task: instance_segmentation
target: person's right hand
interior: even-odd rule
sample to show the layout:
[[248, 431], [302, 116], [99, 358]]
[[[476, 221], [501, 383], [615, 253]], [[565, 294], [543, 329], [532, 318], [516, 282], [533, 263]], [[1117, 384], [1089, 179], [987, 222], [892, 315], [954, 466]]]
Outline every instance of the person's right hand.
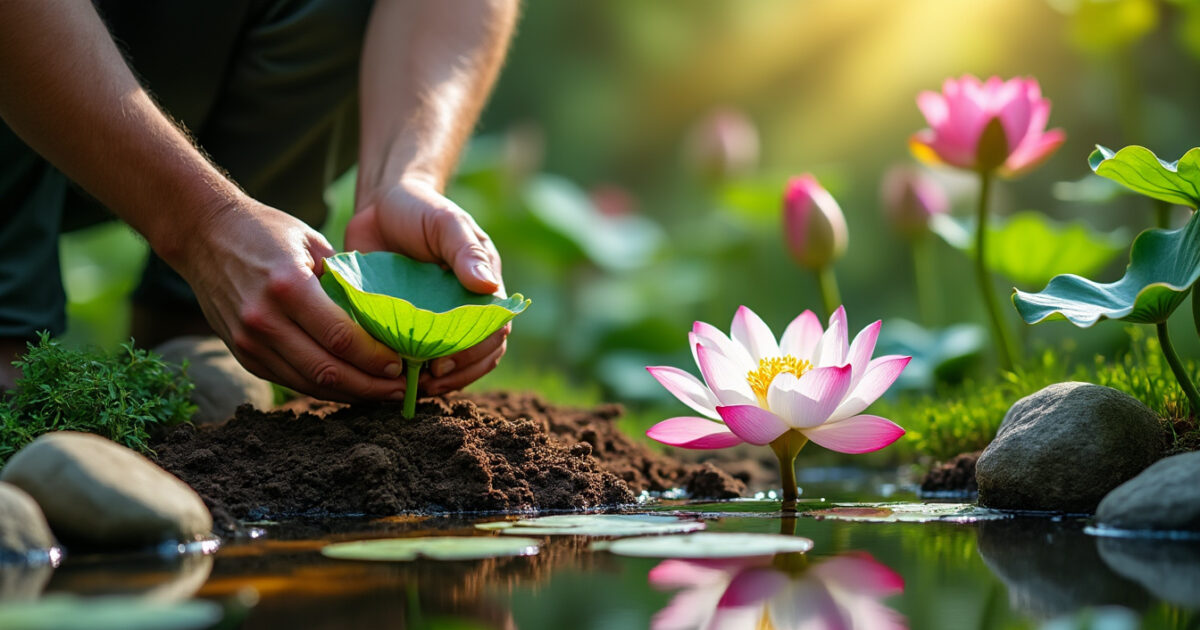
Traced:
[[239, 202], [213, 213], [196, 233], [189, 235], [173, 265], [191, 285], [210, 324], [243, 366], [258, 376], [314, 396], [330, 400], [403, 399], [402, 361], [397, 354], [370, 336], [325, 294], [318, 281], [322, 259], [336, 253], [323, 236], [297, 219], [243, 196]]

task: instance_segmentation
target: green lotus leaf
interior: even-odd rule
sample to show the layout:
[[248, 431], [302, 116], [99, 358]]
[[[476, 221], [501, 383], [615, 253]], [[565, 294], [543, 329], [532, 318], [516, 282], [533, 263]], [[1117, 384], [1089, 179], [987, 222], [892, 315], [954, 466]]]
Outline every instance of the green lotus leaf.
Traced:
[[211, 627], [225, 616], [221, 605], [213, 601], [193, 600], [176, 602], [156, 601], [141, 597], [119, 596], [82, 597], [64, 594], [55, 594], [33, 601], [16, 601], [0, 602], [0, 628], [18, 628], [28, 630], [198, 630]]
[[815, 546], [812, 540], [804, 537], [761, 533], [695, 533], [693, 534], [628, 538], [592, 546], [593, 550], [605, 550], [618, 555], [634, 557], [699, 559], [704, 558], [729, 558], [773, 555], [777, 553], [806, 553]]
[[328, 557], [338, 559], [380, 561], [411, 561], [420, 558], [445, 561], [462, 560], [473, 560], [500, 557], [535, 555], [538, 551], [538, 541], [529, 538], [509, 537], [446, 536], [381, 539], [336, 543], [323, 547], [321, 553]]
[[325, 259], [326, 272], [321, 279], [322, 286], [331, 297], [373, 336], [408, 360], [418, 362], [455, 353], [475, 345], [503, 326], [531, 303], [519, 293], [507, 298], [472, 293], [463, 287], [452, 272], [431, 263], [423, 263], [390, 252], [346, 252]]
[[[1014, 214], [1006, 220], [996, 220], [991, 224], [988, 234], [988, 268], [1020, 285], [1033, 286], [1043, 285], [1057, 274], [1069, 273], [1087, 275], [1100, 270], [1126, 248], [1129, 238], [1122, 229], [1109, 233], [1097, 231], [1085, 222], [1077, 221], [1065, 223], [1054, 221], [1035, 211], [1025, 211]], [[974, 223], [939, 215], [931, 224], [931, 229], [950, 245], [973, 256], [974, 246]]]
[[1036, 293], [1014, 292], [1013, 302], [1024, 321], [1033, 324], [1048, 319], [1066, 319], [1081, 327], [1087, 327], [1104, 318], [1117, 319], [1134, 323], [1162, 323], [1183, 302], [1190, 288], [1200, 276], [1200, 213], [1195, 213], [1185, 227], [1174, 230], [1153, 229], [1142, 232], [1134, 241], [1131, 252], [1131, 261], [1124, 276], [1114, 283], [1102, 284], [1074, 275], [1061, 275], [1052, 279], [1043, 291]]
[[1194, 208], [1200, 207], [1200, 148], [1190, 149], [1176, 162], [1167, 162], [1160, 159], [1151, 151], [1143, 146], [1130, 145], [1115, 152], [1105, 147], [1097, 145], [1097, 149], [1089, 155], [1089, 165], [1095, 173], [1119, 183], [1136, 192], [1168, 203], [1184, 205]]

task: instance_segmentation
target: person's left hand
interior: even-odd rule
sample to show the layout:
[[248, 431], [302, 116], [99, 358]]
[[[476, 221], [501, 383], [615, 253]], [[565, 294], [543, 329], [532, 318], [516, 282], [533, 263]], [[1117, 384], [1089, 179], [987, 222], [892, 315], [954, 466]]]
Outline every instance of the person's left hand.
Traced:
[[[394, 187], [375, 195], [359, 189], [359, 205], [345, 232], [345, 246], [347, 250], [396, 252], [417, 260], [442, 264], [450, 268], [466, 289], [483, 294], [502, 294], [501, 259], [491, 240], [468, 213], [441, 194], [430, 179], [406, 176]], [[459, 353], [431, 361], [429, 373], [421, 376], [422, 391], [434, 395], [462, 388], [494, 369], [506, 350], [506, 339], [511, 327], [510, 323], [478, 344]]]

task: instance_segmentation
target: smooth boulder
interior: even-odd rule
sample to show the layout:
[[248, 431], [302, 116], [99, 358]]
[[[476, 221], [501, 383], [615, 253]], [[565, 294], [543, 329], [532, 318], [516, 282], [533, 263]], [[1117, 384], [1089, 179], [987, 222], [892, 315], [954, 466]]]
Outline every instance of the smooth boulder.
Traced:
[[0, 562], [10, 559], [15, 560], [27, 560], [40, 553], [47, 553], [57, 544], [45, 517], [35, 500], [27, 493], [15, 485], [0, 481]]
[[1120, 529], [1200, 532], [1200, 451], [1173, 456], [1160, 460], [1135, 477], [1108, 493], [1099, 505], [1096, 515], [1099, 524]]
[[191, 488], [138, 453], [99, 436], [74, 432], [55, 432], [43, 435], [14, 455], [0, 473], [0, 479], [22, 488], [39, 504], [52, 530], [65, 542], [112, 548], [144, 546], [168, 540], [191, 540], [211, 534], [212, 518], [200, 497]]
[[1018, 401], [1008, 411], [993, 441], [984, 451], [977, 462], [976, 472], [980, 505], [1002, 509], [1091, 513], [1109, 491], [1140, 473], [1159, 458], [1161, 429], [1157, 415], [1138, 400], [1118, 390], [1082, 382], [1069, 382], [1051, 385]]
[[240, 365], [229, 350], [220, 339], [214, 336], [185, 336], [172, 339], [155, 348], [155, 352], [162, 356], [165, 362], [176, 365], [187, 363], [186, 371], [188, 377], [195, 385], [190, 399], [198, 407], [191, 422], [202, 424], [221, 422], [231, 417], [241, 404], [251, 404], [260, 409], [270, 409], [274, 403], [274, 393], [270, 383], [252, 374]]

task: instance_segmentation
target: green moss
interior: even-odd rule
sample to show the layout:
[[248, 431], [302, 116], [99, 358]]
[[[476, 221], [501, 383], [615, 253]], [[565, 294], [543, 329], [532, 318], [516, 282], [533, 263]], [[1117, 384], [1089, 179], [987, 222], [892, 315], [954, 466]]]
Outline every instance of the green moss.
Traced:
[[[1002, 371], [993, 379], [969, 380], [957, 385], [940, 387], [932, 394], [909, 393], [891, 401], [880, 401], [871, 411], [894, 420], [907, 430], [902, 444], [918, 453], [943, 462], [960, 453], [981, 450], [992, 440], [1009, 407], [1019, 399], [1053, 383], [1068, 381], [1091, 382], [1123, 391], [1143, 402], [1162, 418], [1165, 453], [1173, 453], [1200, 449], [1200, 431], [1188, 412], [1187, 402], [1161, 352], [1157, 338], [1140, 326], [1128, 326], [1131, 348], [1114, 359], [1098, 355], [1090, 362], [1071, 364], [1061, 358], [1066, 352], [1046, 350], [1033, 361], [1010, 372]], [[1195, 362], [1185, 362], [1188, 371], [1196, 373]]]
[[15, 363], [23, 371], [23, 377], [0, 405], [0, 461], [6, 461], [11, 455], [43, 433], [64, 430], [94, 433], [141, 452], [149, 452], [149, 428], [186, 422], [196, 409], [188, 397], [195, 386], [186, 378], [186, 368], [179, 370], [165, 363], [154, 353], [133, 348], [132, 340], [113, 353], [68, 349], [42, 332], [37, 344], [30, 343], [28, 353]]

